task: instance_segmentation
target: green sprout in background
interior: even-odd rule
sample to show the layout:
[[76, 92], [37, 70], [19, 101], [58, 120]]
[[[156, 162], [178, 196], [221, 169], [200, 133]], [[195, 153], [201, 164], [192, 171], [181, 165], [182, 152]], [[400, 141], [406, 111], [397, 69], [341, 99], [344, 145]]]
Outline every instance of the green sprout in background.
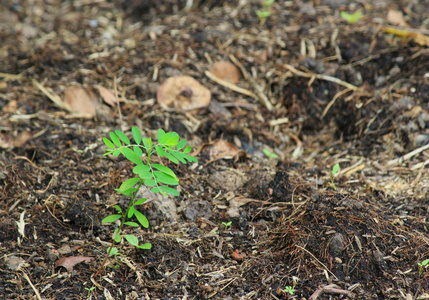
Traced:
[[221, 223], [225, 226], [225, 230], [227, 230], [232, 223], [232, 221], [228, 221], [230, 222], [223, 222]]
[[[136, 177], [128, 179], [122, 183], [119, 189], [114, 189], [119, 193], [131, 198], [127, 208], [124, 212], [118, 205], [114, 205], [118, 213], [105, 217], [101, 223], [113, 223], [120, 220], [119, 226], [115, 229], [113, 239], [111, 245], [107, 250], [107, 254], [100, 268], [95, 275], [94, 278], [100, 273], [107, 259], [111, 255], [116, 255], [119, 251], [113, 246], [122, 241], [121, 233], [124, 225], [132, 227], [140, 227], [149, 228], [149, 223], [146, 217], [136, 209], [136, 206], [143, 204], [147, 200], [146, 198], [136, 199], [137, 194], [143, 184], [154, 193], [159, 193], [163, 195], [169, 194], [175, 196], [179, 196], [179, 191], [169, 186], [178, 186], [179, 180], [173, 171], [168, 167], [162, 164], [162, 157], [173, 163], [199, 162], [196, 158], [188, 154], [192, 148], [191, 146], [186, 147], [187, 141], [180, 138], [176, 132], [166, 132], [161, 129], [158, 130], [157, 135], [158, 143], [153, 143], [151, 138], [142, 138], [140, 130], [136, 127], [132, 127], [131, 132], [135, 143], [131, 143], [128, 137], [121, 131], [117, 130], [109, 133], [110, 139], [104, 137], [103, 142], [107, 147], [105, 155], [112, 155], [116, 157], [122, 154], [130, 161], [136, 165], [132, 170]], [[152, 244], [148, 243], [139, 244], [139, 239], [134, 235], [129, 234], [124, 237], [131, 245], [141, 249], [150, 249]], [[153, 163], [151, 160], [153, 154], [157, 154], [159, 163]], [[134, 222], [130, 220], [134, 216], [139, 223]], [[146, 163], [141, 159], [144, 154]]]
[[273, 159], [278, 159], [278, 155], [274, 153], [270, 152], [271, 151], [265, 148], [263, 148], [262, 152], [263, 150], [263, 152], [268, 158]]
[[356, 11], [352, 14], [347, 13], [343, 11], [341, 11], [340, 14], [340, 16], [350, 24], [354, 24], [358, 22], [363, 16], [362, 12], [360, 11]]
[[275, 0], [265, 0], [262, 5], [262, 10], [257, 10], [256, 13], [258, 16], [260, 21], [260, 25], [263, 25], [268, 17], [272, 16], [271, 15], [272, 8], [271, 7]]
[[338, 163], [334, 165], [331, 172], [331, 185], [336, 192], [337, 189], [334, 183], [334, 177], [338, 172], [340, 168], [339, 163]]
[[429, 263], [429, 259], [427, 259], [425, 260], [420, 263], [418, 263], [419, 269], [419, 275], [421, 275], [423, 267], [425, 267], [426, 268]]
[[89, 291], [88, 292], [88, 294], [87, 298], [90, 299], [91, 295], [91, 291], [95, 289], [95, 286], [94, 286], [90, 288], [86, 288], [85, 286], [85, 290]]
[[291, 295], [294, 295], [295, 291], [291, 286], [286, 286], [284, 290], [282, 291], [285, 293], [285, 297], [287, 292], [288, 293]]

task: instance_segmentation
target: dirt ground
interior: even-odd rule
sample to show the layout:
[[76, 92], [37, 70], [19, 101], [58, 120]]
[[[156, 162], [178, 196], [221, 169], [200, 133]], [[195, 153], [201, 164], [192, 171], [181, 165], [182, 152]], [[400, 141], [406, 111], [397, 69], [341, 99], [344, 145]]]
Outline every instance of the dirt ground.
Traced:
[[[378, 299], [429, 299], [429, 270], [423, 264], [429, 257], [429, 54], [428, 3], [424, 1], [350, 1], [344, 0], [276, 1], [270, 5], [258, 0], [223, 1], [79, 0], [72, 1], [0, 0], [0, 299]], [[120, 255], [110, 257], [98, 277], [94, 276], [104, 259], [115, 226], [102, 224], [100, 220], [114, 212], [114, 205], [127, 207], [127, 199], [113, 191], [132, 175], [133, 164], [123, 157], [104, 156], [103, 138], [116, 128], [128, 133], [136, 125], [147, 136], [155, 139], [158, 128], [176, 132], [188, 141], [200, 163], [179, 165], [163, 160], [180, 177], [179, 197], [155, 197], [137, 208], [149, 219], [149, 228], [126, 229], [124, 234], [134, 233], [141, 242], [152, 242], [151, 250], [140, 250], [124, 242], [119, 245]], [[211, 103], [183, 108], [179, 100], [200, 99], [193, 88], [182, 89], [171, 106], [160, 103], [158, 88], [167, 78], [187, 74], [211, 92]], [[226, 60], [240, 78], [235, 82], [219, 79], [227, 73], [224, 68], [214, 77], [213, 64]], [[362, 17], [348, 22], [342, 13], [362, 12]], [[340, 169], [333, 177], [331, 171], [338, 162]], [[76, 258], [85, 260], [77, 265], [69, 261]], [[266, 17], [258, 17], [258, 11], [266, 12]]]

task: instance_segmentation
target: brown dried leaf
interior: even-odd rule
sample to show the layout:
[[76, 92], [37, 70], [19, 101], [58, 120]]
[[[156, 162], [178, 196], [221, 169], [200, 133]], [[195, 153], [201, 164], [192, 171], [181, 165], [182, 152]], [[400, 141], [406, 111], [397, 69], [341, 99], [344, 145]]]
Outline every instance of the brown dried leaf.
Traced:
[[55, 268], [61, 266], [67, 269], [68, 272], [71, 272], [76, 264], [83, 262], [85, 262], [89, 263], [95, 257], [76, 256], [71, 256], [69, 257], [65, 257], [60, 259], [55, 262]]
[[240, 254], [240, 252], [237, 248], [231, 255], [232, 258], [238, 262], [242, 262], [245, 255], [244, 254]]
[[97, 89], [101, 97], [104, 101], [104, 102], [112, 107], [115, 107], [118, 102], [113, 92], [104, 87], [100, 85], [95, 85], [94, 88]]
[[222, 139], [218, 139], [213, 142], [213, 143], [209, 148], [209, 156], [211, 160], [215, 160], [227, 157], [233, 157], [237, 155], [240, 151], [236, 146]]
[[86, 89], [80, 86], [69, 86], [64, 92], [64, 101], [69, 108], [74, 112], [86, 115], [90, 118], [94, 117], [96, 114], [97, 99], [97, 95], [89, 89]]
[[211, 96], [211, 92], [192, 77], [188, 76], [174, 76], [169, 78], [158, 88], [157, 95], [157, 99], [159, 103], [168, 109], [174, 109], [178, 111], [187, 111], [196, 110], [200, 108], [206, 107], [210, 104]]
[[408, 25], [406, 21], [404, 19], [402, 12], [395, 10], [389, 10], [387, 16], [387, 21], [393, 25], [398, 25], [404, 27], [408, 27]]
[[240, 81], [240, 78], [241, 74], [237, 67], [231, 63], [227, 61], [220, 61], [215, 63], [214, 63], [210, 70], [210, 72], [219, 78], [230, 82], [236, 84]]

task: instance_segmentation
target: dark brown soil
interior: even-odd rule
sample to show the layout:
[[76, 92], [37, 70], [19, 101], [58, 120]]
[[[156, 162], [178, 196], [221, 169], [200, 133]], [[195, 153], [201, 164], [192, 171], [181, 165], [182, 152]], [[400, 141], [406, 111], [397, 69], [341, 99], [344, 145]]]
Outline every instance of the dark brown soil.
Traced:
[[[261, 22], [255, 12], [263, 8], [260, 0], [231, 1], [211, 0], [22, 1], [0, 0], [0, 299], [394, 299], [427, 299], [429, 295], [429, 270], [418, 265], [429, 258], [429, 106], [427, 5], [421, 1], [275, 1], [270, 16]], [[156, 137], [157, 128], [180, 133], [198, 152], [199, 165], [169, 165], [180, 178], [180, 197], [147, 202], [138, 209], [149, 218], [150, 228], [125, 231], [152, 245], [151, 250], [139, 250], [123, 242], [119, 247], [120, 255], [110, 259], [98, 277], [93, 277], [103, 262], [114, 228], [100, 221], [113, 212], [115, 203], [125, 208], [128, 201], [113, 190], [132, 175], [133, 164], [122, 157], [104, 156], [103, 137], [116, 128], [128, 132], [133, 125], [139, 127], [146, 136]], [[161, 82], [174, 75], [190, 75], [212, 92], [211, 106], [190, 111], [166, 109], [157, 102], [156, 93]], [[94, 118], [72, 113], [53, 100], [62, 99], [67, 86], [93, 87], [98, 85], [117, 92], [121, 105], [111, 107], [100, 100]], [[250, 93], [238, 92], [205, 76], [214, 61], [228, 60], [240, 68], [241, 79], [237, 86]], [[242, 151], [234, 156], [214, 160], [208, 150], [218, 138], [229, 142]], [[61, 258], [76, 256], [92, 257], [68, 270], [57, 263]], [[353, 25], [341, 18], [340, 11], [352, 13], [360, 9], [364, 16]], [[331, 181], [331, 169], [338, 162], [341, 170]], [[262, 151], [266, 148], [278, 158], [269, 158]], [[293, 295], [283, 291], [288, 287], [295, 289]], [[228, 229], [221, 223], [233, 222]]]

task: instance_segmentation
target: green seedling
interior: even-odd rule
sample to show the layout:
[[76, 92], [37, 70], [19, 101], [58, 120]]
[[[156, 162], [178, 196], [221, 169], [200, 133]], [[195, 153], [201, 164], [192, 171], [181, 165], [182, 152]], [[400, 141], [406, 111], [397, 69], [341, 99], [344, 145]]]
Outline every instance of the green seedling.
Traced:
[[91, 291], [95, 289], [95, 286], [94, 286], [90, 288], [86, 288], [85, 286], [85, 290], [89, 291], [88, 292], [87, 298], [89, 299], [91, 294]]
[[272, 8], [271, 7], [275, 0], [267, 0], [263, 2], [262, 7], [263, 5], [262, 10], [257, 10], [256, 13], [258, 15], [260, 22], [261, 25], [263, 25], [268, 17], [272, 16], [271, 15]]
[[290, 295], [294, 295], [295, 291], [291, 286], [286, 286], [284, 290], [283, 291], [285, 294], [285, 298], [286, 296], [287, 293], [289, 293]]
[[343, 11], [340, 14], [340, 16], [350, 24], [354, 24], [358, 22], [363, 16], [362, 12], [360, 11], [356, 11], [352, 14], [347, 13]]
[[338, 172], [340, 168], [339, 164], [338, 163], [334, 165], [331, 172], [331, 185], [336, 192], [337, 189], [334, 183], [334, 178], [335, 176]]
[[262, 150], [265, 155], [270, 159], [278, 159], [278, 155], [269, 151], [268, 149], [264, 148], [262, 149], [264, 150]]
[[429, 263], [429, 259], [427, 259], [425, 260], [420, 263], [418, 263], [419, 269], [419, 275], [421, 275], [423, 267], [425, 267], [426, 268]]
[[221, 223], [225, 226], [225, 230], [227, 230], [232, 223], [232, 221], [228, 221], [230, 222], [223, 222]]
[[[148, 229], [149, 223], [147, 219], [136, 207], [142, 204], [147, 200], [146, 198], [136, 199], [137, 194], [143, 184], [154, 193], [159, 193], [163, 195], [169, 194], [175, 196], [179, 196], [179, 191], [169, 186], [178, 186], [179, 180], [173, 171], [168, 167], [162, 164], [162, 157], [175, 164], [191, 162], [199, 162], [196, 158], [188, 154], [192, 148], [191, 146], [186, 147], [187, 141], [180, 138], [176, 132], [166, 132], [162, 129], [158, 129], [157, 136], [158, 143], [154, 143], [151, 138], [142, 138], [141, 132], [137, 127], [133, 127], [131, 131], [134, 141], [132, 144], [130, 140], [122, 131], [118, 130], [109, 133], [110, 140], [104, 136], [103, 141], [107, 147], [105, 155], [112, 155], [116, 157], [122, 154], [123, 156], [136, 165], [132, 171], [137, 176], [124, 181], [118, 189], [114, 189], [119, 193], [131, 198], [127, 210], [123, 210], [118, 205], [114, 205], [117, 213], [106, 217], [102, 221], [102, 223], [113, 223], [119, 220], [120, 222], [114, 233], [111, 245], [107, 250], [107, 254], [100, 268], [95, 275], [95, 277], [100, 273], [106, 261], [108, 256], [118, 254], [118, 250], [113, 246], [122, 241], [122, 234], [123, 226], [137, 227], [142, 226]], [[125, 236], [125, 240], [131, 245], [141, 249], [151, 249], [151, 243], [146, 243], [140, 244], [139, 239], [135, 236], [130, 234]], [[159, 163], [153, 163], [151, 159], [155, 153], [159, 158]], [[138, 223], [131, 220], [134, 216]], [[145, 156], [145, 163], [141, 158]]]

